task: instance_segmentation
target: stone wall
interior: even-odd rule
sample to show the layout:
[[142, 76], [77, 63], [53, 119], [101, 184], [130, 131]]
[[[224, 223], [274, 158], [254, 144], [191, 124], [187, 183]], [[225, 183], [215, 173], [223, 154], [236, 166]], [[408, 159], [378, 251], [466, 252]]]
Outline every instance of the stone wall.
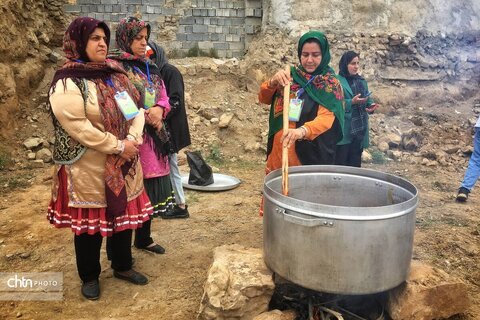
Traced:
[[332, 45], [333, 66], [337, 69], [338, 61], [344, 51], [353, 50], [361, 54], [362, 62], [365, 66], [361, 74], [379, 79], [424, 81], [445, 79], [469, 80], [480, 77], [480, 0], [463, 0], [446, 2], [442, 0], [418, 0], [412, 1], [374, 0], [370, 1], [356, 0], [345, 1], [333, 0], [264, 0], [263, 5], [263, 23], [264, 29], [270, 26], [277, 26], [285, 32], [287, 36], [295, 39], [308, 30], [317, 29], [325, 32]]
[[298, 0], [69, 0], [66, 11], [107, 21], [113, 29], [120, 19], [129, 15], [141, 17], [152, 25], [152, 38], [166, 48], [171, 57], [183, 55], [196, 46], [205, 53], [216, 54], [220, 57], [241, 57], [247, 51], [254, 36], [272, 26], [278, 26], [290, 37], [294, 38], [311, 29], [318, 29], [326, 32], [332, 44], [333, 66], [345, 50], [354, 50], [359, 52], [366, 66], [363, 75], [391, 80], [438, 80], [447, 77], [468, 80], [479, 76], [480, 60], [480, 1], [466, 0], [445, 3], [439, 0], [396, 1], [388, 0], [376, 0], [367, 2], [359, 0], [344, 1]]
[[358, 0], [341, 1], [337, 0], [267, 0], [264, 3], [264, 13], [267, 17], [267, 21], [283, 28], [296, 35], [311, 28], [315, 28], [326, 31], [343, 32], [356, 32], [360, 31], [368, 33], [381, 32], [402, 33], [413, 37], [420, 30], [425, 30], [429, 32], [440, 32], [444, 34], [461, 32], [469, 30], [480, 30], [480, 0], [460, 0], [454, 1], [432, 0], [399, 1], [389, 0], [374, 0], [368, 1]]
[[243, 56], [244, 52], [253, 36], [260, 31], [262, 20], [262, 0], [182, 0], [178, 1], [164, 0], [70, 0], [65, 10], [73, 14], [90, 16], [105, 21], [114, 29], [119, 20], [130, 15], [134, 15], [152, 24], [152, 39], [157, 41], [169, 51], [186, 54], [189, 49], [197, 47], [207, 53], [216, 54], [220, 57], [238, 57]]
[[326, 35], [331, 43], [333, 61], [332, 65], [338, 71], [338, 61], [343, 53], [348, 50], [353, 50], [359, 53], [364, 67], [362, 74], [368, 78], [374, 79], [409, 81], [436, 81], [446, 79], [469, 80], [480, 79], [480, 32], [473, 32], [451, 33], [444, 35], [424, 31], [418, 33], [414, 36], [408, 36], [404, 34], [390, 33], [330, 33]]

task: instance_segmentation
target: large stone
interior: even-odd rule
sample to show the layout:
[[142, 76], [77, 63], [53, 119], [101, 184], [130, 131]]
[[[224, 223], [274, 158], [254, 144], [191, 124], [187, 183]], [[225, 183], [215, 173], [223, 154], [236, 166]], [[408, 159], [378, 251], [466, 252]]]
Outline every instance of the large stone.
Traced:
[[44, 167], [44, 163], [43, 160], [37, 159], [38, 160], [34, 160], [29, 163], [31, 163], [31, 167], [34, 168], [42, 168]]
[[199, 115], [208, 120], [210, 120], [213, 118], [217, 118], [219, 113], [220, 113], [220, 109], [217, 107], [203, 107], [205, 108], [201, 108], [198, 112]]
[[365, 163], [371, 163], [373, 160], [373, 158], [369, 151], [365, 149], [366, 150], [363, 150], [361, 157], [361, 161]]
[[385, 152], [389, 150], [389, 144], [385, 141], [383, 141], [379, 143], [378, 146], [377, 146], [380, 151], [385, 153]]
[[52, 155], [51, 151], [47, 148], [43, 148], [37, 152], [36, 155], [35, 159], [39, 160], [43, 160], [43, 162], [47, 163], [52, 161]]
[[296, 312], [293, 310], [279, 311], [281, 310], [271, 310], [273, 311], [266, 312], [259, 315], [254, 318], [253, 320], [294, 320], [298, 317], [297, 316]]
[[443, 150], [448, 154], [453, 154], [457, 153], [457, 152], [460, 148], [460, 146], [456, 145], [448, 145], [443, 148]]
[[389, 147], [392, 148], [398, 148], [402, 140], [401, 136], [397, 134], [393, 133], [389, 133], [383, 138], [385, 139], [380, 139], [388, 143]]
[[435, 268], [417, 261], [412, 261], [409, 277], [406, 282], [388, 293], [387, 307], [387, 311], [393, 320], [427, 320], [448, 318], [456, 314], [465, 312], [469, 308], [469, 303], [466, 284], [454, 277], [450, 276], [442, 270]]
[[219, 128], [227, 128], [232, 120], [234, 115], [231, 113], [224, 113], [226, 114], [222, 114], [220, 118], [219, 125], [218, 123]]
[[417, 151], [420, 146], [423, 139], [423, 137], [419, 130], [418, 130], [411, 129], [404, 133], [403, 134], [401, 140], [401, 144], [404, 149], [410, 151]]
[[37, 147], [42, 143], [42, 139], [38, 138], [35, 138], [31, 137], [33, 138], [29, 138], [24, 141], [23, 144], [24, 145], [26, 149], [31, 150]]
[[215, 319], [219, 320], [230, 319], [242, 319], [249, 320], [268, 310], [268, 305], [274, 290], [274, 283], [272, 277], [272, 272], [268, 269], [263, 260], [262, 250], [258, 249], [250, 249], [237, 245], [229, 245], [214, 248], [214, 261], [208, 273], [200, 308], [197, 319], [202, 320], [206, 320]]

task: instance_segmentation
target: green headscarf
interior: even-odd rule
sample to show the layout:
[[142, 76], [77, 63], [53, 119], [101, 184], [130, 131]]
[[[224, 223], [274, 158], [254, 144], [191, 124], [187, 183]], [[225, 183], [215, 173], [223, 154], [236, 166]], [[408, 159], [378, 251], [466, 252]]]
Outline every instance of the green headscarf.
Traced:
[[[319, 43], [322, 55], [322, 59], [320, 64], [312, 74], [314, 76], [321, 74], [323, 75], [329, 72], [334, 73], [334, 71], [329, 65], [331, 58], [329, 44], [325, 36], [322, 32], [316, 31], [311, 31], [304, 34], [299, 40], [297, 51], [299, 60], [301, 59], [302, 50], [304, 45], [308, 40], [315, 39]], [[307, 71], [299, 63], [299, 69], [306, 73]]]
[[[328, 41], [323, 33], [318, 31], [311, 31], [306, 33], [299, 39], [298, 48], [298, 58], [300, 59], [303, 47], [307, 40], [314, 39], [319, 43], [322, 55], [322, 59], [319, 65], [314, 72], [308, 73], [300, 63], [295, 67], [291, 67], [291, 73], [294, 81], [303, 87], [308, 95], [316, 102], [330, 111], [334, 113], [340, 124], [343, 132], [344, 120], [343, 90], [338, 79], [337, 79], [333, 69], [329, 65], [331, 58]], [[270, 125], [269, 136], [273, 135], [282, 128], [282, 117], [274, 113], [274, 107], [277, 99], [273, 100], [270, 115]], [[315, 80], [306, 85], [308, 81], [313, 76], [317, 76]], [[339, 141], [343, 138], [340, 136]]]
[[[344, 118], [343, 91], [341, 95], [338, 90], [342, 91], [340, 84], [333, 70], [329, 65], [331, 58], [328, 41], [323, 33], [318, 31], [309, 31], [300, 38], [298, 45], [298, 56], [300, 61], [302, 49], [307, 40], [314, 39], [319, 42], [322, 55], [322, 59], [319, 66], [311, 73], [306, 72], [300, 62], [298, 68], [292, 67], [291, 71], [294, 81], [302, 86], [310, 97], [316, 102], [330, 111], [334, 113], [336, 117], [339, 121], [343, 132]], [[308, 79], [306, 79], [305, 75], [317, 76], [317, 79], [307, 85]]]

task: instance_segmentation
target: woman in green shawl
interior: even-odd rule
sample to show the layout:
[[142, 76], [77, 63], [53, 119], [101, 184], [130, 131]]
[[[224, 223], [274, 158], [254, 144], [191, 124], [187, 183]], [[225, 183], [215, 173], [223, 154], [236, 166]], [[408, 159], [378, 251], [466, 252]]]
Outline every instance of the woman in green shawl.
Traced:
[[361, 167], [361, 158], [364, 148], [368, 148], [369, 144], [369, 114], [373, 113], [378, 106], [371, 98], [366, 79], [359, 75], [360, 64], [359, 59], [359, 54], [353, 51], [348, 51], [342, 55], [339, 64], [339, 79], [344, 91], [345, 103], [345, 120], [343, 138], [337, 145], [335, 164], [348, 166]]
[[[324, 34], [317, 31], [310, 31], [301, 37], [298, 44], [299, 65], [291, 67], [291, 79], [284, 70], [280, 70], [270, 79], [262, 84], [259, 94], [259, 101], [271, 105], [269, 121], [269, 136], [267, 150], [267, 159], [266, 174], [281, 167], [282, 147], [288, 147], [289, 161], [289, 166], [334, 164], [335, 158], [336, 143], [342, 139], [342, 133], [344, 112], [342, 88], [333, 71], [329, 66], [330, 59], [329, 44]], [[283, 87], [291, 81], [290, 96], [289, 129], [284, 133], [282, 128], [283, 120]]]

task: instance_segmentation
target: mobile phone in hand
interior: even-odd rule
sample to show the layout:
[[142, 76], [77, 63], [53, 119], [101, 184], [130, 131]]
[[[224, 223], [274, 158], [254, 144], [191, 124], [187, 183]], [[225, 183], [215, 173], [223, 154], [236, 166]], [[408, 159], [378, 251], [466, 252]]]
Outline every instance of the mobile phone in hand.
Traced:
[[367, 92], [365, 95], [364, 94], [362, 98], [366, 98], [370, 96], [372, 93], [373, 92]]

